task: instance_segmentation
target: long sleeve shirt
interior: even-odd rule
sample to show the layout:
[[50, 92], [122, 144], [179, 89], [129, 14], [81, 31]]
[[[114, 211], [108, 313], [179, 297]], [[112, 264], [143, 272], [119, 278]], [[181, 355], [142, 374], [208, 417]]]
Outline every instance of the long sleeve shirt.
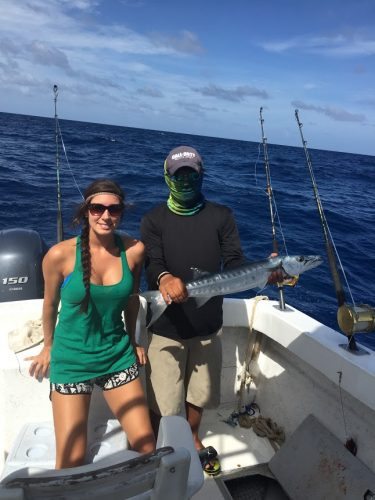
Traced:
[[[206, 201], [204, 207], [197, 214], [190, 216], [183, 216], [173, 213], [164, 203], [154, 208], [143, 217], [141, 225], [141, 238], [146, 247], [146, 273], [149, 289], [153, 290], [158, 288], [157, 279], [162, 272], [167, 271], [186, 282], [193, 278], [193, 272], [191, 268], [195, 268], [212, 273], [236, 267], [245, 261], [240, 242], [238, 230], [231, 210], [225, 206]], [[193, 298], [181, 304], [172, 303], [158, 320], [152, 325], [151, 330], [158, 335], [176, 339], [182, 339], [213, 334], [222, 326], [223, 315], [222, 310], [223, 297], [214, 297], [205, 304], [198, 308]]]

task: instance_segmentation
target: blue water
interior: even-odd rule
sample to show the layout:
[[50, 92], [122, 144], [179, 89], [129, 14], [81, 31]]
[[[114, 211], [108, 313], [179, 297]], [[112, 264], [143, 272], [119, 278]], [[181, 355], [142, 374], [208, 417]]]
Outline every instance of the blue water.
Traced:
[[[163, 162], [170, 149], [182, 144], [193, 146], [202, 154], [205, 165], [204, 191], [207, 198], [230, 206], [235, 214], [244, 250], [250, 260], [257, 260], [269, 255], [272, 250], [271, 228], [262, 150], [259, 143], [61, 120], [60, 125], [71, 169], [67, 165], [60, 143], [61, 184], [63, 203], [65, 237], [76, 234], [70, 224], [75, 207], [81, 199], [72, 176], [72, 171], [82, 191], [96, 177], [112, 177], [125, 188], [130, 206], [122, 224], [122, 229], [139, 237], [139, 223], [143, 214], [157, 203], [166, 199], [168, 191], [163, 179]], [[375, 260], [373, 247], [375, 224], [375, 207], [373, 194], [375, 175], [375, 157], [311, 149], [310, 153], [323, 207], [356, 304], [366, 303], [375, 306]], [[56, 242], [56, 168], [55, 120], [47, 118], [0, 113], [0, 228], [27, 227], [38, 231], [49, 245]], [[287, 302], [336, 330], [336, 298], [327, 261], [320, 223], [303, 149], [269, 144], [268, 149], [273, 189], [284, 236], [289, 254], [322, 254], [325, 264], [303, 275], [295, 288], [286, 288], [285, 295]], [[359, 335], [357, 339], [375, 350], [375, 336]], [[272, 286], [261, 292], [275, 299], [278, 293]], [[283, 253], [282, 234], [278, 228], [279, 249]], [[348, 303], [350, 299], [349, 290], [345, 287]], [[308, 141], [308, 129], [303, 131]]]

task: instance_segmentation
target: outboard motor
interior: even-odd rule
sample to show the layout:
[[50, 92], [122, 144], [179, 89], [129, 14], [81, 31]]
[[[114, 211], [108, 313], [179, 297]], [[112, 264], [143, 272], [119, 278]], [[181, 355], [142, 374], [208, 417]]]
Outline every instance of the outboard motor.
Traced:
[[16, 228], [18, 229], [14, 229], [0, 230], [0, 302], [16, 301], [43, 298], [44, 286], [42, 271], [42, 260], [47, 250], [46, 244], [37, 232], [33, 230]]

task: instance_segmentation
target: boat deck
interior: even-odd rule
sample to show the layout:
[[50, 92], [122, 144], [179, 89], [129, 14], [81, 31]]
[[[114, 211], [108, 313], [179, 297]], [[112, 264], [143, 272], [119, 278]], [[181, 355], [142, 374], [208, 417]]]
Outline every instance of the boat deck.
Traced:
[[[206, 475], [204, 485], [200, 491], [194, 495], [193, 500], [216, 500], [232, 498], [224, 484], [224, 480], [246, 476], [258, 472], [273, 477], [266, 465], [274, 455], [275, 451], [268, 438], [259, 437], [251, 428], [244, 428], [237, 424], [233, 426], [226, 422], [235, 408], [233, 404], [225, 404], [214, 410], [205, 410], [202, 421], [201, 430], [202, 441], [205, 446], [213, 446], [219, 454], [222, 472], [214, 478]], [[241, 498], [240, 495], [234, 498]], [[242, 498], [251, 498], [247, 496]]]
[[251, 467], [255, 465], [269, 462], [275, 452], [273, 447], [267, 438], [262, 438], [256, 435], [252, 428], [244, 428], [239, 425], [233, 426], [225, 422], [231, 414], [234, 409], [232, 405], [226, 404], [214, 410], [205, 410], [201, 427], [202, 442], [206, 446], [213, 446], [218, 452], [223, 473], [227, 474], [236, 471], [241, 468], [247, 467]]

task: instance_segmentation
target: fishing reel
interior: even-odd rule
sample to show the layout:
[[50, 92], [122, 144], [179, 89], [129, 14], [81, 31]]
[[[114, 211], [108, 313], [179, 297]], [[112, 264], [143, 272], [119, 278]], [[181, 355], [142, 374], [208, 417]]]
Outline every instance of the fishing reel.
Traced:
[[351, 306], [344, 304], [337, 310], [337, 318], [338, 324], [343, 333], [348, 336], [352, 336], [356, 333], [367, 333], [375, 331], [375, 309], [367, 304], [362, 304], [358, 306]]

